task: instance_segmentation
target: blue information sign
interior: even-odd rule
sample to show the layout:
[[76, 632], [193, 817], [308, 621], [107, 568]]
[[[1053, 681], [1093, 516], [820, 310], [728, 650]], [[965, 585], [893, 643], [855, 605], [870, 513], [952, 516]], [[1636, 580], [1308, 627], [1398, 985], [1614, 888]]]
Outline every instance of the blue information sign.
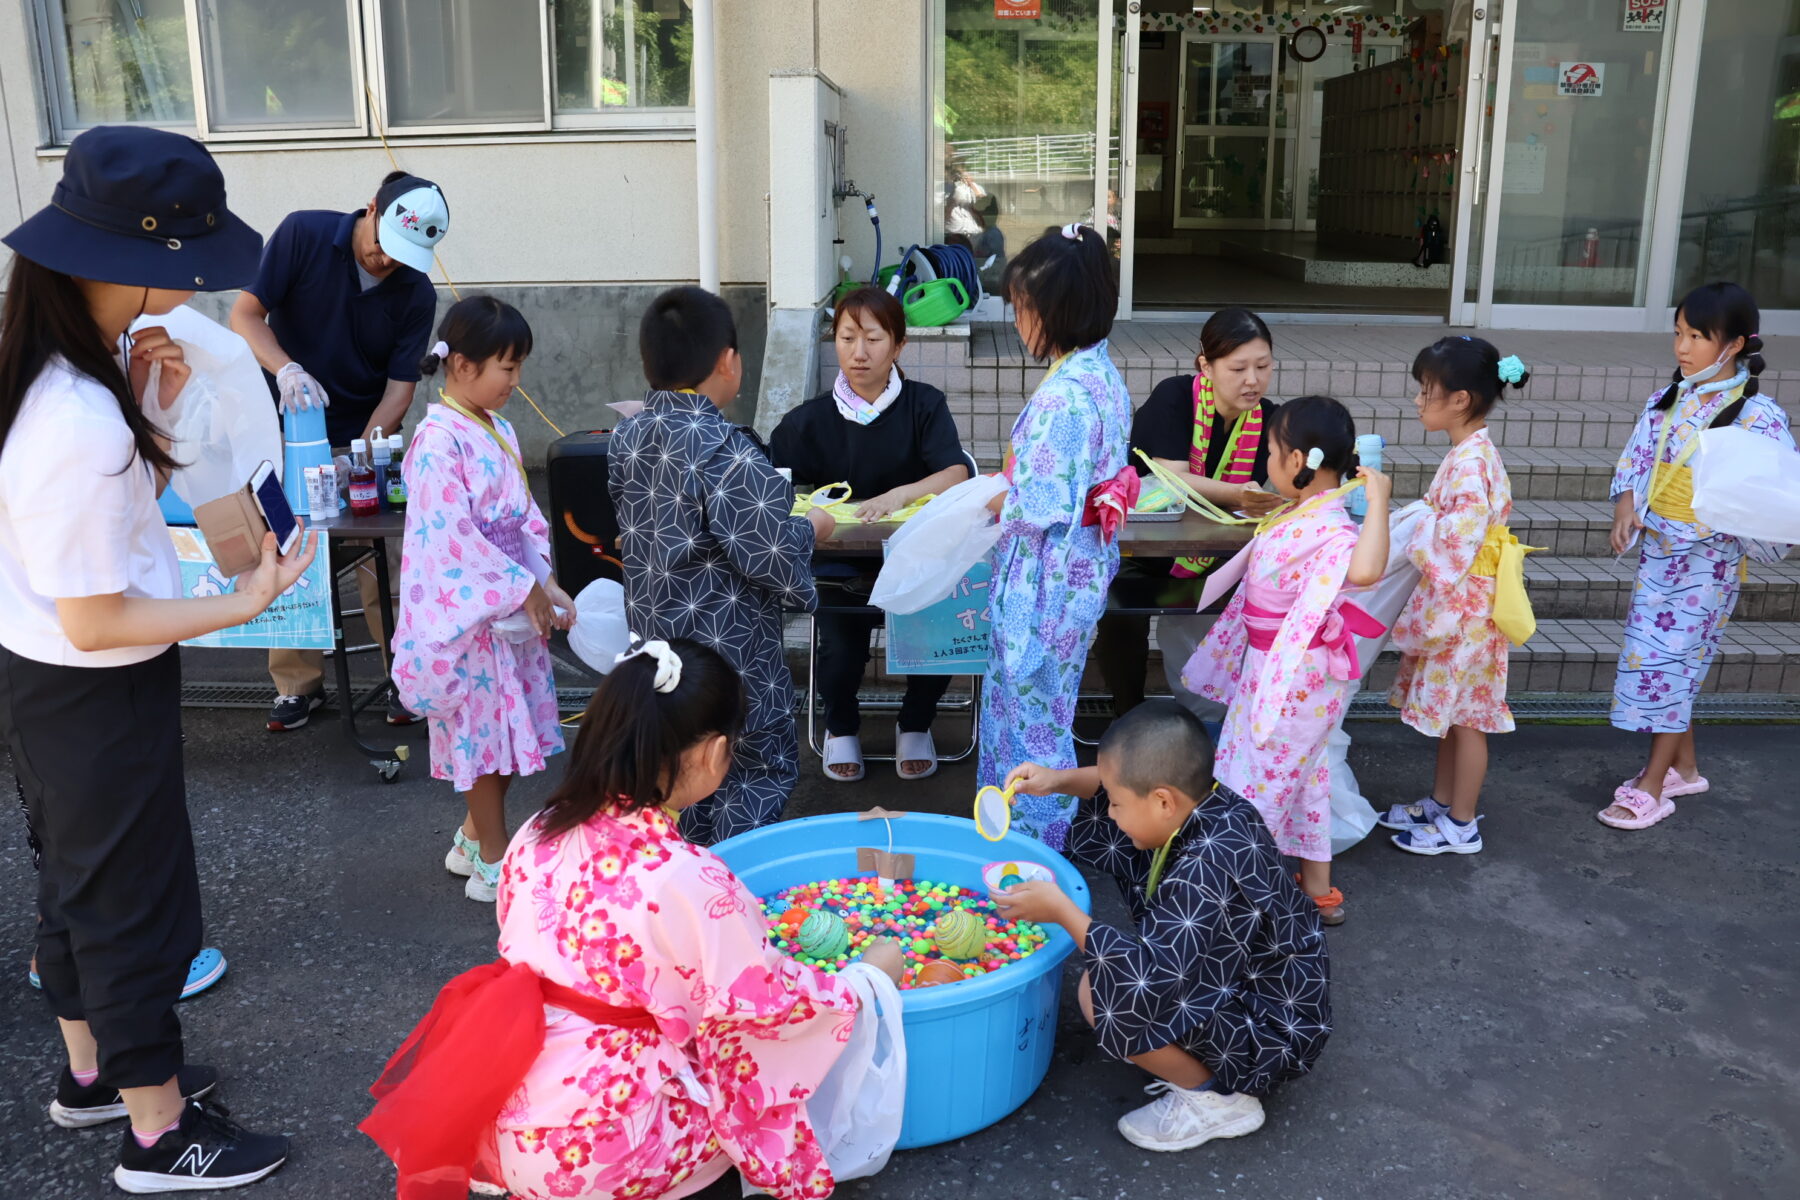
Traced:
[[[247, 623], [185, 641], [184, 645], [214, 648], [268, 648], [327, 649], [333, 645], [330, 597], [331, 578], [328, 554], [322, 543], [313, 563], [301, 577], [260, 616]], [[224, 594], [234, 590], [236, 580], [224, 577], [213, 561], [203, 534], [196, 528], [170, 528], [182, 574], [183, 595], [198, 597]]]
[[984, 560], [969, 571], [949, 597], [914, 614], [888, 614], [886, 621], [887, 673], [897, 675], [931, 674], [962, 675], [983, 674], [988, 660], [991, 617], [988, 601], [991, 566]]

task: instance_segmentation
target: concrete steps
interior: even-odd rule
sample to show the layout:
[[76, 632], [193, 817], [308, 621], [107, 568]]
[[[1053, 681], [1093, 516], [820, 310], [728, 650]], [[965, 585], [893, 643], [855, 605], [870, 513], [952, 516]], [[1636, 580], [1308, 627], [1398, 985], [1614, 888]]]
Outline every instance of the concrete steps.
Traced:
[[[1575, 557], [1534, 554], [1525, 559], [1525, 583], [1538, 619], [1584, 619], [1622, 621], [1628, 610], [1635, 578], [1635, 554], [1624, 559]], [[1800, 619], [1800, 561], [1786, 561], [1773, 564], [1751, 563], [1733, 618], [1734, 622], [1792, 622]]]
[[[1607, 500], [1618, 452], [1613, 449], [1545, 448], [1506, 448], [1503, 457], [1515, 500]], [[1395, 498], [1414, 499], [1424, 494], [1447, 451], [1443, 445], [1396, 445], [1385, 448], [1383, 468], [1393, 478]]]
[[[1536, 636], [1523, 648], [1514, 648], [1509, 656], [1509, 692], [1608, 692], [1612, 687], [1622, 640], [1623, 621], [1586, 619], [1545, 619], [1540, 616]], [[1800, 623], [1733, 621], [1726, 628], [1720, 652], [1702, 690], [1707, 693], [1800, 693]], [[1399, 656], [1386, 652], [1369, 674], [1366, 690], [1386, 690], [1393, 680]]]
[[[1538, 636], [1512, 656], [1512, 692], [1602, 694], [1610, 690], [1634, 581], [1635, 555], [1615, 560], [1608, 543], [1613, 511], [1608, 495], [1615, 464], [1647, 397], [1669, 379], [1669, 340], [1661, 334], [1614, 335], [1550, 332], [1495, 334], [1503, 353], [1519, 353], [1533, 371], [1528, 388], [1504, 398], [1488, 423], [1507, 465], [1515, 500], [1513, 531], [1526, 544], [1547, 548], [1526, 559], [1526, 581], [1539, 622]], [[1387, 441], [1384, 466], [1394, 478], [1397, 503], [1422, 495], [1447, 450], [1446, 438], [1425, 433], [1414, 412], [1410, 364], [1418, 348], [1453, 330], [1419, 326], [1332, 326], [1300, 324], [1274, 327], [1278, 361], [1269, 394], [1281, 398], [1327, 393], [1346, 403], [1362, 433], [1380, 433]], [[1025, 356], [1010, 326], [977, 325], [963, 338], [918, 338], [909, 342], [902, 364], [910, 376], [944, 389], [966, 443], [987, 470], [1000, 465], [1014, 418], [1045, 369]], [[1800, 561], [1753, 565], [1706, 690], [1717, 694], [1800, 693]], [[1117, 325], [1109, 347], [1135, 401], [1141, 404], [1161, 378], [1192, 371], [1198, 324], [1139, 321]], [[1762, 390], [1782, 399], [1790, 416], [1800, 417], [1800, 370], [1765, 373]], [[1397, 660], [1391, 653], [1373, 668], [1370, 690], [1388, 686]]]

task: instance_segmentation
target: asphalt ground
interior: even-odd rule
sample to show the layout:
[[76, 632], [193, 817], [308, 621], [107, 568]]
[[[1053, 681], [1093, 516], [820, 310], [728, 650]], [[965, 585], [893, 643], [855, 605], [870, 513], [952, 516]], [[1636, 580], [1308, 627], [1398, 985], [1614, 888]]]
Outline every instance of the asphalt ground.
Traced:
[[[1614, 832], [1592, 817], [1644, 750], [1640, 740], [1597, 727], [1531, 726], [1495, 741], [1481, 855], [1417, 859], [1372, 838], [1341, 857], [1335, 878], [1348, 897], [1349, 922], [1330, 933], [1336, 1030], [1315, 1072], [1271, 1097], [1260, 1133], [1175, 1155], [1148, 1155], [1118, 1137], [1115, 1118], [1144, 1100], [1140, 1071], [1102, 1058], [1066, 995], [1055, 1059], [1043, 1087], [1017, 1114], [962, 1142], [899, 1154], [880, 1178], [845, 1185], [841, 1195], [899, 1200], [956, 1195], [1083, 1197], [1617, 1197], [1641, 1200], [1800, 1195], [1800, 1037], [1794, 1033], [1800, 938], [1783, 905], [1799, 893], [1800, 810], [1793, 781], [1800, 735], [1792, 726], [1704, 728], [1702, 766], [1715, 786], [1648, 833]], [[493, 909], [466, 900], [440, 863], [461, 810], [448, 785], [427, 778], [423, 742], [400, 780], [384, 787], [325, 714], [305, 731], [271, 737], [254, 711], [187, 710], [187, 777], [211, 943], [224, 949], [232, 968], [220, 986], [182, 1006], [190, 1058], [221, 1069], [220, 1097], [248, 1126], [292, 1135], [293, 1159], [247, 1196], [353, 1199], [392, 1196], [392, 1168], [354, 1126], [368, 1110], [366, 1087], [447, 978], [494, 955]], [[1, 819], [0, 982], [0, 1196], [36, 1199], [107, 1196], [121, 1127], [65, 1132], [45, 1116], [61, 1049], [47, 1010], [26, 985], [35, 887], [20, 819]], [[828, 783], [810, 760], [789, 815], [870, 807], [965, 813], [974, 787], [972, 765], [947, 766], [933, 781], [902, 783], [883, 765], [857, 786]], [[1415, 799], [1430, 776], [1431, 746], [1399, 724], [1355, 724], [1351, 762], [1376, 803]], [[561, 761], [514, 791], [515, 826], [546, 794]], [[1115, 891], [1096, 889], [1098, 915], [1121, 918]], [[946, 718], [938, 736], [946, 746], [962, 731]], [[706, 1200], [739, 1194], [724, 1182]]]

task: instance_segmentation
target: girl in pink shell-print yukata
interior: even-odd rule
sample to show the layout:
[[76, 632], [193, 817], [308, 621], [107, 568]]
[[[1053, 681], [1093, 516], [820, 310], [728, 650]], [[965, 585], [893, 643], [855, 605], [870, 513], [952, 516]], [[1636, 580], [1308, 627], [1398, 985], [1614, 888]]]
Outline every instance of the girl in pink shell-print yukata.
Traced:
[[546, 635], [553, 624], [568, 627], [574, 606], [550, 573], [548, 527], [532, 496], [511, 425], [497, 412], [515, 387], [520, 363], [530, 349], [530, 332], [519, 313], [491, 297], [471, 296], [450, 308], [425, 367], [446, 369], [446, 386], [415, 433], [403, 467], [408, 496], [397, 627], [393, 643], [394, 681], [403, 703], [428, 722], [432, 776], [452, 783], [468, 802], [468, 818], [454, 836], [445, 868], [467, 878], [465, 896], [492, 902], [507, 841], [503, 801], [512, 777], [538, 773], [564, 747]]
[[[377, 1108], [363, 1126], [398, 1165], [400, 1200], [462, 1199], [471, 1181], [503, 1185], [519, 1200], [683, 1197], [702, 1190], [735, 1166], [750, 1185], [783, 1200], [826, 1197], [836, 1184], [806, 1111], [808, 1100], [843, 1052], [858, 1016], [858, 994], [848, 976], [830, 976], [778, 952], [770, 943], [757, 900], [720, 858], [682, 838], [675, 814], [717, 790], [744, 712], [739, 677], [718, 653], [693, 641], [650, 642], [608, 674], [585, 717], [565, 782], [515, 839], [505, 859], [498, 903], [500, 960], [454, 979], [376, 1084]], [[892, 944], [865, 947], [861, 960], [897, 979], [899, 952]]]
[[[1243, 584], [1184, 668], [1183, 683], [1193, 691], [1229, 706], [1215, 762], [1215, 777], [1258, 808], [1280, 852], [1302, 860], [1301, 883], [1329, 925], [1343, 921], [1342, 893], [1330, 884], [1330, 787], [1327, 739], [1342, 717], [1353, 681], [1361, 675], [1353, 637], [1378, 635], [1383, 628], [1343, 596], [1346, 586], [1365, 586], [1378, 579], [1386, 560], [1388, 480], [1377, 472], [1355, 469], [1353, 420], [1336, 400], [1308, 396], [1277, 408], [1270, 421], [1270, 484], [1297, 504], [1263, 522], [1248, 548], [1212, 574], [1200, 606], [1202, 611], [1239, 578]], [[1369, 516], [1360, 532], [1345, 510], [1339, 481], [1355, 471], [1369, 489]]]

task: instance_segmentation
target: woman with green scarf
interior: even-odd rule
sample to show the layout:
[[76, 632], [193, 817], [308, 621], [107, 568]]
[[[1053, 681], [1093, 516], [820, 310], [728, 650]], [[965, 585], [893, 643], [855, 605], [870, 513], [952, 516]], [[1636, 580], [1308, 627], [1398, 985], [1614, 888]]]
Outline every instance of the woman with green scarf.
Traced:
[[[1266, 489], [1268, 449], [1261, 432], [1276, 404], [1265, 398], [1273, 375], [1272, 336], [1264, 320], [1246, 308], [1236, 307], [1218, 310], [1202, 327], [1194, 374], [1176, 375], [1159, 382], [1134, 418], [1130, 445], [1141, 475], [1147, 471], [1135, 454], [1140, 450], [1179, 476], [1200, 495], [1229, 510], [1261, 517], [1279, 505], [1282, 498]], [[1149, 616], [1119, 614], [1106, 616], [1099, 625], [1095, 649], [1117, 716], [1143, 701], [1148, 658]], [[1125, 559], [1117, 581], [1201, 577], [1217, 563], [1215, 559]], [[1167, 660], [1177, 663], [1170, 685], [1203, 631], [1199, 617], [1163, 617], [1159, 635]]]

